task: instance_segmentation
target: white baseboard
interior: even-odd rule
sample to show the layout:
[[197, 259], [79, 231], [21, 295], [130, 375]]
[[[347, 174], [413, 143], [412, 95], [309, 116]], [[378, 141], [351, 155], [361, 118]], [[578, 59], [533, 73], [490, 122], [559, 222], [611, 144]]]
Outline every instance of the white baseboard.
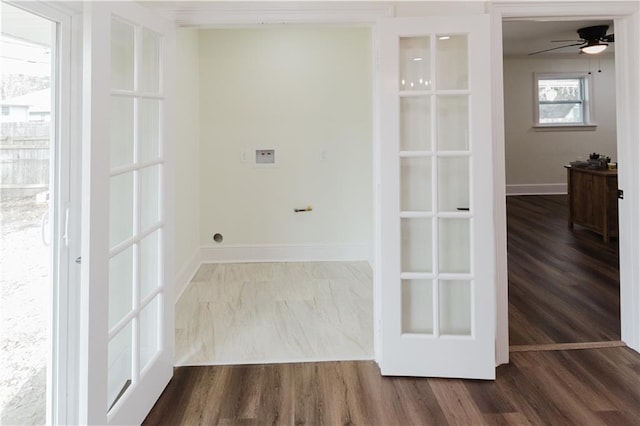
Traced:
[[556, 184], [514, 184], [506, 186], [506, 196], [515, 195], [556, 195], [567, 194], [567, 183], [558, 183]]
[[329, 362], [352, 361], [370, 361], [375, 360], [372, 356], [366, 355], [368, 356], [338, 356], [316, 357], [311, 357], [307, 358], [303, 357], [258, 359], [248, 360], [227, 360], [215, 362], [194, 362], [196, 363], [181, 361], [179, 360], [175, 362], [175, 367], [208, 366], [240, 365], [271, 364], [309, 363], [310, 362]]
[[354, 243], [349, 244], [277, 245], [209, 245], [200, 247], [201, 261], [205, 263], [282, 262], [311, 261], [371, 261], [371, 243]]
[[189, 258], [185, 265], [180, 269], [176, 277], [175, 282], [175, 302], [177, 302], [193, 278], [201, 264], [201, 249], [197, 247], [193, 254]]

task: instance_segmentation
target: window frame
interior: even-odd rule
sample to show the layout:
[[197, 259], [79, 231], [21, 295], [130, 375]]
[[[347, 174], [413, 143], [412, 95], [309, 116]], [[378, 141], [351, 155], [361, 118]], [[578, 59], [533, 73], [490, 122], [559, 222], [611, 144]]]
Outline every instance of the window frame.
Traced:
[[[533, 128], [538, 131], [553, 130], [595, 130], [597, 125], [595, 121], [593, 87], [592, 74], [587, 72], [558, 72], [554, 73], [542, 72], [535, 72], [533, 80], [533, 95], [534, 105], [533, 109], [534, 117], [534, 123]], [[581, 80], [582, 92], [582, 97], [581, 101], [583, 117], [583, 123], [540, 123], [540, 117], [539, 112], [540, 104], [539, 91], [538, 89], [540, 80], [562, 80], [577, 79]]]

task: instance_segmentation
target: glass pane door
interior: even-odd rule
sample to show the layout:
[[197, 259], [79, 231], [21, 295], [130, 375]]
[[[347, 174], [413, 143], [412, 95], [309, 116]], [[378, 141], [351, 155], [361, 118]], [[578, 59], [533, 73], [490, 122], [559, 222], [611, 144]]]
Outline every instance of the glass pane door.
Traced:
[[[437, 336], [451, 334], [471, 336], [470, 309], [467, 302], [473, 283], [470, 264], [470, 235], [472, 212], [470, 205], [470, 165], [468, 105], [469, 91], [467, 65], [467, 34], [454, 35], [435, 33], [428, 36], [399, 37], [399, 79], [398, 84], [399, 120], [401, 124], [399, 153], [401, 202], [400, 209], [401, 244], [402, 314], [403, 333], [415, 333]], [[416, 318], [420, 318], [429, 327], [414, 327]], [[453, 329], [450, 324], [464, 325]]]
[[160, 116], [163, 106], [162, 88], [160, 82], [160, 65], [162, 36], [142, 26], [130, 23], [115, 15], [111, 21], [110, 166], [109, 263], [108, 321], [109, 331], [108, 356], [108, 408], [113, 407], [133, 383], [138, 381], [148, 364], [158, 352], [162, 280], [159, 263], [162, 258], [163, 238], [163, 218], [161, 209], [163, 164]]
[[84, 75], [87, 88], [83, 107], [86, 115], [84, 132], [87, 143], [83, 149], [83, 234], [82, 279], [84, 287], [80, 385], [81, 404], [80, 423], [95, 424], [141, 424], [173, 374], [173, 293], [166, 279], [173, 277], [171, 195], [167, 188], [171, 185], [172, 156], [167, 154], [170, 144], [167, 139], [172, 121], [168, 113], [170, 86], [173, 82], [174, 25], [137, 2], [90, 2], [85, 4], [83, 27], [87, 33], [84, 65], [90, 65]]
[[[479, 243], [485, 246], [484, 253], [491, 247], [491, 202], [482, 202], [482, 194], [491, 193], [491, 170], [486, 153], [490, 153], [490, 120], [486, 115], [486, 105], [489, 101], [487, 60], [482, 61], [473, 48], [478, 41], [489, 36], [485, 17], [469, 18], [464, 26], [457, 17], [449, 19], [392, 19], [383, 26], [382, 60], [383, 68], [383, 103], [382, 180], [388, 184], [383, 186], [383, 250], [388, 254], [382, 258], [383, 374], [418, 375], [454, 377], [491, 377], [494, 373], [493, 354], [493, 320], [484, 320], [482, 315], [492, 319], [491, 303], [486, 305], [487, 294], [491, 293], [491, 265], [478, 263], [486, 257], [478, 251]], [[465, 354], [475, 351], [477, 358], [470, 362], [464, 361]]]
[[59, 282], [52, 265], [60, 260], [56, 254], [61, 242], [58, 236], [60, 231], [55, 225], [61, 200], [56, 181], [57, 171], [56, 160], [62, 154], [56, 132], [55, 98], [57, 79], [53, 71], [56, 54], [56, 23], [1, 1], [0, 12], [2, 32], [0, 39], [2, 82], [2, 113], [0, 117], [0, 227], [1, 231], [0, 250], [0, 424], [43, 424], [52, 422], [52, 406], [47, 406], [54, 388], [51, 359], [53, 351], [53, 340], [58, 334], [53, 328], [53, 317], [57, 311], [54, 305]]

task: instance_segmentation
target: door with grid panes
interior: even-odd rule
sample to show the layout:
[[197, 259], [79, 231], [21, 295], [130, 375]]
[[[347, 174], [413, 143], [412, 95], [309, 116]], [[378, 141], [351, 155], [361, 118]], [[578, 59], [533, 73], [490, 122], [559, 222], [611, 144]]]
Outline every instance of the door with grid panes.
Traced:
[[85, 122], [83, 154], [83, 241], [82, 264], [83, 318], [81, 378], [80, 422], [91, 424], [140, 424], [172, 376], [173, 338], [173, 302], [169, 280], [172, 276], [171, 194], [168, 189], [171, 170], [168, 131], [168, 98], [173, 46], [173, 25], [133, 2], [93, 2], [85, 4], [84, 34]]
[[381, 26], [381, 129], [381, 176], [382, 222], [381, 249], [382, 339], [380, 365], [383, 375], [429, 376], [491, 379], [495, 378], [494, 337], [495, 333], [494, 266], [493, 250], [490, 88], [489, 21], [487, 16], [408, 18], [385, 20]]

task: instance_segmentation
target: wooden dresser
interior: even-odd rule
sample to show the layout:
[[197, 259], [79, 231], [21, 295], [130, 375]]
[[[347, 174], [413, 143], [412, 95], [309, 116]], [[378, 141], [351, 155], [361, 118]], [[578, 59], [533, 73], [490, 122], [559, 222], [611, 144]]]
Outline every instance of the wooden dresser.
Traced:
[[571, 228], [575, 224], [582, 226], [602, 235], [604, 241], [609, 243], [609, 237], [618, 236], [618, 225], [617, 170], [593, 170], [568, 166], [565, 166], [567, 170], [567, 179], [569, 199], [569, 224]]

